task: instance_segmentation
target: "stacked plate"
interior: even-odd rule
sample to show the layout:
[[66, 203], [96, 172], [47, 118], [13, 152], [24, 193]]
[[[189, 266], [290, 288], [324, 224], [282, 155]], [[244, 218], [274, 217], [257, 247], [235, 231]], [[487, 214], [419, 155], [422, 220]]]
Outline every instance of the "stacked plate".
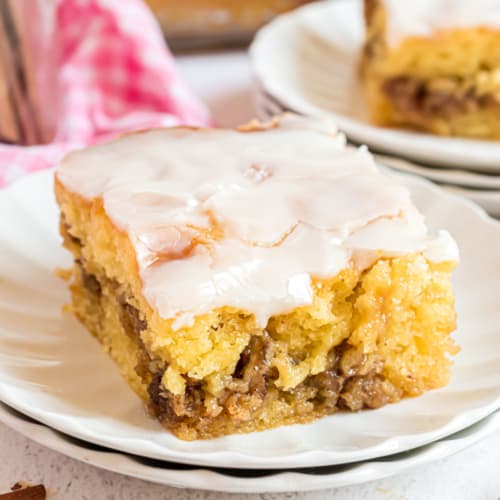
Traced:
[[0, 213], [10, 215], [0, 218], [0, 402], [0, 421], [51, 448], [99, 467], [174, 486], [239, 492], [300, 491], [354, 484], [387, 476], [452, 454], [500, 428], [500, 310], [498, 306], [498, 271], [500, 264], [500, 226], [475, 205], [455, 195], [447, 193], [426, 181], [398, 173], [400, 182], [408, 188], [431, 229], [446, 227], [457, 239], [463, 260], [454, 275], [459, 326], [454, 336], [463, 350], [456, 358], [450, 384], [446, 387], [375, 410], [356, 413], [340, 413], [306, 425], [288, 426], [260, 433], [230, 436], [209, 441], [187, 442], [176, 439], [145, 414], [140, 401], [120, 376], [116, 367], [89, 333], [70, 315], [62, 312], [63, 305], [69, 301], [66, 285], [54, 275], [54, 268], [69, 266], [69, 257], [59, 244], [57, 208], [53, 196], [53, 172], [46, 171], [26, 177], [0, 193]]
[[260, 31], [251, 48], [251, 57], [255, 76], [255, 108], [261, 119], [286, 111], [292, 111], [312, 116], [330, 116], [353, 143], [368, 145], [373, 152], [380, 153], [380, 162], [394, 169], [424, 177], [442, 186], [445, 190], [465, 196], [480, 205], [492, 215], [500, 217], [500, 142], [440, 137], [421, 133], [377, 127], [369, 122], [363, 102], [358, 73], [358, 61], [364, 35], [362, 4], [359, 0], [334, 0], [312, 4], [280, 17]]

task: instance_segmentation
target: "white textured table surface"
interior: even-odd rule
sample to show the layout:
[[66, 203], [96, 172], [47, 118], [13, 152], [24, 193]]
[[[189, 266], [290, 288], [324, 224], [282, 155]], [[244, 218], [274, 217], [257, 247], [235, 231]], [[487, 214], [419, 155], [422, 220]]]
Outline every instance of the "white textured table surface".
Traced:
[[[245, 495], [234, 495], [168, 488], [104, 471], [76, 461], [42, 447], [0, 424], [0, 493], [8, 490], [10, 486], [19, 480], [45, 484], [50, 494], [49, 498], [65, 500], [161, 500], [165, 499], [186, 500], [246, 499], [335, 500], [500, 500], [500, 432], [454, 456], [427, 466], [414, 469], [403, 475], [358, 486], [312, 493]], [[218, 124], [222, 126], [229, 126], [244, 122], [252, 117], [251, 89], [251, 77], [246, 56], [239, 52], [180, 57], [181, 70], [194, 89], [209, 105]]]

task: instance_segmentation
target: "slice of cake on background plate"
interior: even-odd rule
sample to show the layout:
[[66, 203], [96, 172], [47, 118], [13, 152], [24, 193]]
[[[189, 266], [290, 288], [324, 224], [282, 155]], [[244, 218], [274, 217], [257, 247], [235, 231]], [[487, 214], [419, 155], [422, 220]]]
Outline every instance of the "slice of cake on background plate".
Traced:
[[445, 232], [430, 236], [406, 189], [380, 173], [367, 149], [346, 148], [344, 139], [330, 123], [286, 115], [266, 124], [253, 123], [237, 130], [174, 128], [139, 132], [68, 155], [56, 170], [55, 190], [61, 211], [60, 226], [65, 245], [75, 257], [70, 286], [73, 312], [99, 340], [151, 412], [167, 428], [183, 439], [208, 438], [232, 433], [262, 430], [285, 424], [306, 422], [337, 411], [379, 407], [448, 383], [452, 355], [458, 350], [450, 336], [456, 325], [450, 274], [459, 257], [454, 240]]
[[406, 2], [401, 0], [365, 0], [366, 38], [362, 59], [362, 78], [368, 107], [373, 119], [377, 124], [391, 126], [406, 126], [441, 135], [489, 139], [500, 139], [500, 3], [495, 0], [422, 0]]

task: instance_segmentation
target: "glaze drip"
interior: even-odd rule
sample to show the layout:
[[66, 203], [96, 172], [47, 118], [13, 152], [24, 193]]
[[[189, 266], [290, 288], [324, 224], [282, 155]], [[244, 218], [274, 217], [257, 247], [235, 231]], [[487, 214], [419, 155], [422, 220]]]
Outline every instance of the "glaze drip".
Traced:
[[313, 295], [311, 279], [333, 277], [347, 266], [368, 267], [380, 255], [390, 256], [422, 251], [433, 261], [458, 260], [456, 244], [444, 231], [436, 237], [429, 236], [423, 219], [410, 200], [409, 193], [380, 172], [366, 148], [346, 148], [345, 139], [330, 122], [285, 115], [268, 128], [250, 131], [173, 129], [154, 130], [128, 135], [113, 142], [99, 145], [68, 155], [57, 168], [58, 179], [69, 189], [88, 199], [101, 198], [107, 214], [116, 225], [127, 232], [135, 249], [145, 297], [163, 318], [173, 318], [175, 328], [190, 324], [196, 316], [218, 307], [230, 306], [246, 310], [254, 314], [260, 326], [265, 326], [270, 316], [310, 303]]

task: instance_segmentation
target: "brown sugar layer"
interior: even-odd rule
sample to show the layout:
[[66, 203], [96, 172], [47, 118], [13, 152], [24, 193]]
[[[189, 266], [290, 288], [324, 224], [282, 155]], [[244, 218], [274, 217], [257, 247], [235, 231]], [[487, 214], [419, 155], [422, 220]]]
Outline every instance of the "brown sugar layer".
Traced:
[[[427, 389], [443, 385], [448, 381], [450, 363], [448, 356], [456, 350], [451, 338], [441, 334], [454, 326], [453, 300], [447, 277], [447, 264], [434, 267], [418, 256], [378, 261], [371, 269], [360, 273], [347, 271], [318, 290], [328, 296], [330, 306], [336, 305], [336, 324], [328, 325], [315, 316], [315, 308], [272, 319], [265, 330], [248, 332], [248, 342], [241, 351], [233, 372], [225, 377], [222, 386], [216, 392], [204, 381], [185, 376], [185, 387], [182, 393], [176, 394], [166, 388], [164, 382], [169, 363], [150, 350], [144, 340], [149, 326], [146, 317], [139, 309], [127, 286], [112, 278], [90, 271], [86, 265], [79, 239], [70, 234], [67, 223], [62, 223], [66, 246], [72, 249], [76, 259], [72, 279], [73, 309], [81, 321], [93, 332], [120, 367], [123, 374], [145, 402], [148, 409], [165, 427], [184, 439], [208, 438], [231, 433], [260, 430], [288, 423], [305, 422], [340, 411], [356, 411], [365, 408], [375, 408], [397, 401], [406, 395], [416, 395]], [[318, 320], [317, 333], [331, 333], [330, 343], [324, 347], [323, 370], [306, 376], [297, 386], [284, 389], [278, 381], [282, 352], [287, 352], [286, 361], [295, 367], [306, 359], [314, 341], [306, 346], [293, 346], [294, 337], [310, 332], [299, 324], [303, 314], [312, 325]], [[406, 301], [408, 312], [388, 324], [386, 314]], [[416, 322], [417, 318], [423, 320], [422, 325], [408, 333], [404, 321]], [[422, 304], [422, 295], [433, 295], [434, 303]], [[418, 275], [422, 265], [429, 274]], [[210, 328], [222, 328], [221, 324], [212, 324]]]
[[500, 109], [500, 93], [486, 93], [479, 95], [477, 89], [473, 86], [464, 89], [460, 84], [459, 80], [451, 78], [441, 78], [429, 81], [420, 80], [410, 76], [399, 76], [385, 81], [382, 85], [383, 91], [394, 109], [394, 113], [399, 115], [406, 124], [425, 129], [429, 121], [451, 119], [461, 115], [475, 113], [497, 113]]

